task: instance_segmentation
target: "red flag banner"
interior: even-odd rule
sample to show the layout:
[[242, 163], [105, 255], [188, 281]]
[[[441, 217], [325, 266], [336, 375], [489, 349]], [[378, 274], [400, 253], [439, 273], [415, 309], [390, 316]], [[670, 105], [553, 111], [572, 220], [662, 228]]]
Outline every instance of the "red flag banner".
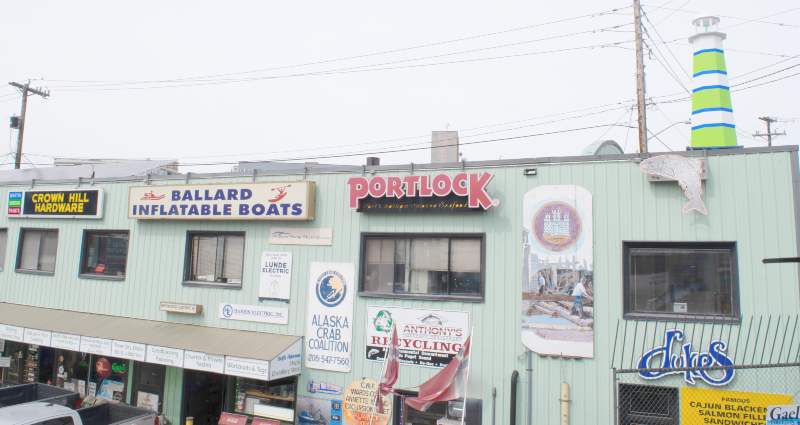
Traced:
[[398, 345], [398, 337], [396, 327], [393, 326], [392, 337], [387, 352], [385, 362], [385, 369], [384, 374], [380, 381], [378, 395], [376, 402], [376, 412], [382, 415], [384, 402], [383, 398], [392, 393], [399, 376], [399, 358], [397, 349]]
[[464, 397], [466, 393], [467, 377], [468, 373], [471, 342], [471, 336], [465, 341], [464, 345], [455, 358], [441, 371], [419, 386], [418, 397], [406, 398], [405, 403], [415, 409], [420, 411], [424, 411], [434, 403], [453, 400]]

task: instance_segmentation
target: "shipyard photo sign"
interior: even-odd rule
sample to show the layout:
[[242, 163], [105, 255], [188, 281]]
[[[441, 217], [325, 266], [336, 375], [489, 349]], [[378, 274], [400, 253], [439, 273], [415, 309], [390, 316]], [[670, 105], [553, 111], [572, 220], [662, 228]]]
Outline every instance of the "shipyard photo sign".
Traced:
[[202, 220], [262, 220], [285, 221], [306, 221], [314, 219], [315, 184], [310, 181], [292, 182], [243, 183], [225, 184], [132, 187], [129, 191], [128, 216], [133, 219]]
[[98, 189], [90, 190], [48, 190], [26, 191], [9, 191], [8, 196], [7, 217], [52, 218], [102, 218], [102, 211], [103, 191]]
[[469, 315], [465, 312], [409, 309], [404, 308], [368, 306], [366, 360], [383, 361], [391, 336], [392, 328], [396, 326], [398, 337], [398, 352], [401, 363], [440, 368], [446, 366], [461, 348], [469, 333]]

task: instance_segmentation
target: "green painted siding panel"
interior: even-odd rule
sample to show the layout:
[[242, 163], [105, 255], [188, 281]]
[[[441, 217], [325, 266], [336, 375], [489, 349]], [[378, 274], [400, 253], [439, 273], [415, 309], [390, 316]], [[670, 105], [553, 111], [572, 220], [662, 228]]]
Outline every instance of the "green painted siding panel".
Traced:
[[[481, 214], [367, 215], [347, 209], [347, 174], [308, 175], [318, 184], [316, 221], [292, 225], [334, 228], [334, 245], [329, 247], [273, 246], [266, 241], [271, 222], [199, 222], [137, 221], [127, 219], [127, 183], [98, 183], [106, 192], [105, 216], [100, 220], [9, 219], [0, 215], [0, 226], [9, 228], [8, 251], [4, 272], [0, 272], [0, 301], [139, 318], [297, 335], [304, 334], [308, 265], [314, 261], [351, 262], [358, 266], [361, 232], [409, 232], [486, 233], [486, 297], [483, 303], [356, 298], [352, 373], [347, 374], [304, 369], [298, 386], [303, 394], [309, 379], [345, 386], [361, 376], [379, 377], [381, 364], [364, 361], [366, 306], [381, 305], [469, 312], [476, 331], [469, 396], [483, 398], [484, 424], [492, 424], [492, 389], [497, 389], [495, 420], [500, 425], [508, 422], [511, 371], [520, 371], [518, 421], [523, 421], [528, 413], [527, 396], [526, 351], [519, 338], [522, 249], [522, 197], [527, 190], [545, 184], [578, 184], [593, 193], [595, 300], [595, 359], [573, 360], [533, 356], [533, 406], [529, 406], [536, 424], [559, 423], [559, 384], [570, 383], [572, 424], [610, 424], [613, 415], [612, 358], [617, 323], [621, 322], [642, 337], [617, 344], [617, 357], [623, 347], [628, 361], [657, 341], [656, 329], [644, 322], [622, 322], [622, 241], [736, 241], [738, 253], [741, 314], [789, 314], [798, 312], [798, 276], [796, 264], [763, 265], [762, 258], [797, 255], [795, 231], [791, 152], [752, 153], [744, 150], [740, 155], [709, 156], [704, 198], [710, 215], [680, 212], [686, 200], [676, 183], [649, 183], [633, 160], [536, 165], [538, 176], [525, 177], [522, 166], [490, 168], [495, 175], [488, 189], [502, 204]], [[186, 236], [188, 230], [242, 230], [246, 232], [243, 286], [240, 290], [181, 286]], [[218, 303], [258, 304], [258, 263], [263, 250], [291, 251], [294, 264], [289, 326], [219, 320]], [[88, 280], [77, 277], [82, 233], [85, 228], [131, 230], [127, 278], [123, 281]], [[20, 227], [59, 227], [58, 258], [54, 277], [14, 273], [13, 269]], [[182, 369], [167, 368], [164, 411], [172, 423], [179, 423]], [[204, 315], [196, 317], [159, 312], [159, 301], [198, 303], [204, 306]], [[414, 387], [437, 371], [432, 369], [404, 365], [398, 386]], [[296, 177], [259, 177], [259, 181], [300, 180]], [[251, 178], [219, 179], [215, 181], [247, 181]], [[0, 189], [0, 195], [5, 200], [8, 187]], [[286, 305], [268, 300], [261, 305]]]

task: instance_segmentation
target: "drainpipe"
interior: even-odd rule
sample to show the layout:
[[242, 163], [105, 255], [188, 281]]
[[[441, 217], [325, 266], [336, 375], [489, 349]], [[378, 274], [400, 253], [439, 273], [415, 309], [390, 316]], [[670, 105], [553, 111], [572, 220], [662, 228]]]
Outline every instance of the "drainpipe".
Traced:
[[511, 381], [510, 404], [510, 418], [509, 425], [516, 425], [517, 407], [517, 390], [519, 374], [518, 371], [514, 370], [511, 375]]
[[532, 425], [532, 412], [533, 404], [532, 406], [533, 376], [533, 370], [532, 366], [533, 362], [532, 357], [532, 351], [528, 350], [527, 355], [528, 359], [527, 360], [528, 389], [527, 394], [528, 413], [527, 420], [527, 425]]
[[493, 387], [492, 390], [492, 425], [495, 425], [496, 421], [496, 403], [497, 391], [495, 387]]
[[570, 401], [569, 384], [566, 382], [562, 382], [561, 387], [561, 396], [560, 400], [561, 404], [561, 425], [569, 425], [570, 421], [570, 417], [569, 408]]

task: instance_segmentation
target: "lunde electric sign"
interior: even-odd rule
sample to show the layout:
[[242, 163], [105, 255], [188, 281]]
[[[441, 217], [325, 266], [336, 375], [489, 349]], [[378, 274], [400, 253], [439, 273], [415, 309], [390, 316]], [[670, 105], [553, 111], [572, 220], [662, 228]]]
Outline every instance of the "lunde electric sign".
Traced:
[[462, 172], [451, 176], [447, 174], [425, 175], [393, 176], [353, 177], [348, 180], [350, 208], [357, 209], [364, 207], [360, 201], [368, 198], [377, 199], [395, 199], [398, 204], [402, 202], [420, 198], [445, 198], [452, 196], [466, 198], [466, 205], [462, 206], [455, 204], [436, 204], [418, 209], [481, 209], [486, 210], [499, 205], [499, 200], [495, 199], [487, 192], [486, 187], [493, 177], [492, 173], [485, 172], [469, 173]]

